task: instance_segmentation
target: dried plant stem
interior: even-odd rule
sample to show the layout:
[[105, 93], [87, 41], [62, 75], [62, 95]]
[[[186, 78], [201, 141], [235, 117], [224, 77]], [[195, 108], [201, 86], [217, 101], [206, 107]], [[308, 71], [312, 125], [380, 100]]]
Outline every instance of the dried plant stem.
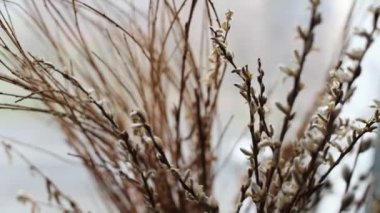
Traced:
[[1, 144], [9, 155], [13, 154], [17, 156], [29, 166], [29, 169], [37, 174], [42, 178], [43, 178], [46, 184], [46, 189], [48, 193], [49, 198], [49, 202], [50, 201], [54, 200], [57, 204], [59, 208], [66, 209], [63, 204], [61, 200], [64, 200], [69, 206], [71, 212], [78, 213], [83, 212], [79, 206], [76, 201], [62, 191], [50, 178], [46, 176], [42, 170], [41, 170], [29, 160], [26, 156], [16, 149], [11, 145], [10, 144], [3, 141], [0, 141]]
[[[43, 113], [53, 117], [66, 137], [66, 142], [73, 150], [71, 156], [79, 158], [100, 189], [99, 193], [105, 195], [110, 206], [121, 212], [219, 212], [219, 205], [212, 195], [214, 179], [224, 167], [230, 156], [221, 161], [221, 167], [214, 170], [213, 165], [223, 138], [232, 119], [222, 129], [219, 137], [214, 137], [215, 124], [223, 113], [218, 113], [223, 80], [229, 66], [240, 81], [235, 85], [248, 107], [248, 128], [250, 139], [249, 148], [239, 149], [249, 162], [245, 179], [241, 183], [235, 212], [240, 212], [244, 203], [258, 212], [289, 212], [310, 211], [317, 205], [328, 187], [328, 178], [333, 170], [342, 165], [346, 156], [354, 152], [356, 157], [353, 167], [343, 166], [342, 177], [346, 184], [345, 194], [341, 200], [340, 211], [362, 208], [370, 189], [363, 180], [369, 180], [368, 175], [361, 174], [360, 184], [367, 186], [365, 194], [357, 198], [351, 181], [359, 156], [372, 147], [372, 142], [366, 138], [374, 132], [380, 120], [380, 101], [375, 101], [371, 107], [375, 109], [372, 119], [342, 119], [341, 111], [355, 93], [355, 80], [361, 75], [363, 59], [374, 42], [380, 13], [380, 7], [372, 8], [373, 16], [372, 29], [357, 30], [355, 34], [366, 41], [364, 48], [347, 51], [349, 39], [337, 49], [341, 60], [329, 74], [324, 91], [318, 95], [318, 103], [306, 119], [296, 138], [288, 139], [299, 94], [303, 88], [302, 76], [305, 72], [307, 60], [315, 44], [315, 29], [322, 22], [319, 10], [320, 0], [310, 0], [310, 18], [307, 28], [297, 27], [297, 33], [302, 43], [301, 50], [294, 50], [295, 68], [285, 67], [280, 68], [293, 82], [284, 104], [268, 99], [261, 60], [257, 59], [257, 74], [248, 69], [248, 64], [240, 67], [228, 46], [227, 38], [230, 34], [231, 22], [234, 12], [227, 10], [223, 21], [219, 17], [215, 1], [182, 0], [178, 2], [173, 0], [147, 1], [146, 12], [134, 1], [120, 1], [104, 0], [95, 2], [80, 0], [19, 0], [23, 3], [5, 1], [0, 11], [0, 82], [22, 89], [24, 93], [1, 91], [0, 96], [8, 97], [0, 105], [0, 109]], [[9, 144], [2, 142], [7, 153], [15, 153], [45, 180], [50, 200], [54, 201], [50, 207], [66, 211], [81, 212], [76, 201], [61, 192], [54, 183]], [[47, 59], [40, 58], [20, 40], [18, 26], [8, 5], [17, 11], [30, 27], [26, 29], [38, 36], [36, 40], [46, 54]], [[279, 122], [278, 136], [274, 137], [274, 129], [268, 116], [272, 101], [285, 116]], [[30, 204], [34, 211], [45, 204], [26, 194], [18, 196], [19, 201]], [[199, 45], [195, 44], [198, 40], [194, 38], [198, 13], [203, 18]], [[347, 23], [351, 24], [353, 9], [352, 5]], [[211, 28], [211, 40], [205, 37]], [[334, 151], [339, 151], [339, 156], [333, 157]], [[211, 41], [212, 51], [208, 48]], [[205, 55], [210, 52], [208, 60]], [[347, 24], [344, 30], [348, 32]]]
[[[276, 149], [275, 149], [273, 154], [274, 158], [273, 157], [274, 166], [270, 169], [268, 177], [265, 183], [265, 187], [264, 191], [269, 192], [272, 183], [273, 183], [272, 179], [274, 175], [275, 170], [279, 171], [279, 164], [281, 152], [282, 145], [285, 138], [286, 133], [289, 128], [290, 122], [294, 117], [296, 113], [292, 112], [296, 99], [300, 91], [302, 90], [301, 77], [307, 57], [312, 50], [314, 42], [314, 30], [321, 22], [321, 14], [317, 11], [320, 4], [320, 0], [310, 0], [311, 6], [311, 14], [308, 27], [305, 32], [300, 26], [298, 30], [299, 35], [303, 42], [303, 47], [301, 56], [296, 49], [294, 53], [296, 61], [298, 66], [294, 72], [293, 79], [293, 87], [287, 97], [287, 106], [283, 112], [285, 113], [285, 116], [280, 133], [280, 146]], [[259, 212], [264, 212], [266, 202], [266, 198], [259, 204]], [[281, 175], [281, 172], [278, 173]]]
[[[131, 113], [131, 117], [132, 116], [136, 122], [137, 126], [143, 128], [149, 138], [152, 142], [154, 147], [157, 152], [157, 157], [160, 162], [167, 167], [167, 168], [179, 182], [185, 191], [189, 193], [190, 197], [198, 202], [204, 207], [207, 212], [219, 212], [219, 208], [217, 204], [205, 195], [202, 188], [196, 187], [197, 183], [190, 179], [189, 175], [181, 175], [177, 168], [173, 167], [169, 161], [165, 153], [161, 144], [158, 140], [156, 136], [154, 136], [153, 132], [150, 126], [146, 122], [144, 115], [140, 112], [136, 111]], [[189, 182], [186, 181], [189, 179]]]
[[[333, 109], [330, 110], [328, 118], [326, 121], [326, 125], [323, 140], [319, 143], [318, 147], [312, 154], [311, 160], [309, 164], [307, 170], [303, 176], [305, 180], [308, 180], [308, 183], [304, 182], [308, 189], [311, 189], [301, 194], [310, 194], [314, 192], [323, 182], [327, 178], [330, 173], [341, 161], [348, 153], [350, 153], [355, 145], [364, 134], [374, 131], [373, 130], [377, 128], [374, 126], [378, 119], [378, 111], [376, 111], [374, 117], [366, 123], [366, 126], [361, 130], [359, 134], [355, 130], [353, 131], [350, 144], [348, 148], [342, 152], [338, 158], [325, 174], [323, 174], [319, 180], [317, 185], [314, 188], [312, 184], [312, 180], [307, 177], [314, 177], [310, 174], [315, 174], [317, 169], [316, 162], [318, 158], [319, 153], [325, 148], [327, 143], [329, 142], [332, 135], [335, 131], [336, 125], [334, 125], [335, 121], [338, 117], [342, 109], [337, 105], [339, 104], [342, 106], [347, 102], [352, 95], [352, 88], [353, 83], [357, 78], [360, 74], [361, 68], [361, 63], [363, 59], [365, 54], [369, 49], [373, 41], [374, 31], [377, 27], [377, 21], [379, 16], [379, 12], [374, 12], [373, 26], [371, 32], [368, 34], [363, 34], [367, 41], [363, 51], [361, 51], [359, 55], [354, 57], [349, 52], [348, 57], [355, 61], [356, 61], [356, 66], [350, 69], [353, 75], [350, 81], [347, 82], [346, 90], [342, 92], [343, 82], [337, 91], [332, 91], [335, 93], [331, 96], [335, 97]], [[293, 198], [287, 210], [290, 211], [292, 206], [297, 204], [298, 200], [302, 198], [302, 195], [299, 195], [300, 189]], [[299, 188], [302, 189], [303, 185]]]

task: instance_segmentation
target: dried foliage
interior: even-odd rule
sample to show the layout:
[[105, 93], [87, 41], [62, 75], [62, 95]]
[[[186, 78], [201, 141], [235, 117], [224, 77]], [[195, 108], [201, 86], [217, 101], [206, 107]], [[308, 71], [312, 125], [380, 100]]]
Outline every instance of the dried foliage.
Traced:
[[[302, 43], [302, 48], [294, 51], [294, 65], [280, 68], [293, 82], [285, 103], [275, 102], [276, 106], [284, 115], [280, 129], [274, 129], [267, 119], [268, 104], [264, 79], [265, 70], [259, 58], [257, 62], [257, 72], [252, 72], [248, 65], [240, 66], [235, 62], [234, 55], [228, 46], [227, 39], [233, 19], [233, 11], [227, 11], [223, 18], [219, 18], [213, 1], [147, 1], [149, 10], [145, 11], [129, 0], [123, 3], [107, 0], [103, 2], [75, 0], [30, 0], [20, 3], [4, 0], [0, 15], [1, 81], [23, 89], [28, 94], [0, 93], [15, 98], [13, 103], [0, 103], [0, 109], [37, 112], [53, 116], [67, 138], [67, 142], [81, 160], [113, 207], [122, 212], [220, 212], [218, 203], [212, 195], [215, 155], [213, 130], [218, 114], [218, 101], [224, 76], [231, 70], [241, 81], [235, 85], [246, 104], [249, 112], [248, 125], [251, 141], [250, 149], [241, 149], [242, 155], [247, 157], [249, 164], [246, 177], [241, 186], [235, 212], [240, 212], [244, 201], [251, 200], [258, 212], [295, 212], [312, 210], [318, 203], [322, 192], [330, 186], [328, 179], [331, 172], [338, 167], [342, 167], [342, 179], [346, 184], [346, 194], [341, 203], [340, 211], [356, 208], [361, 209], [369, 192], [369, 186], [362, 197], [357, 197], [351, 180], [356, 167], [358, 156], [372, 147], [373, 143], [367, 135], [371, 135], [380, 121], [380, 104], [375, 100], [373, 117], [365, 119], [349, 120], [340, 117], [340, 112], [355, 92], [355, 81], [362, 73], [362, 61], [375, 40], [380, 12], [380, 8], [372, 8], [373, 23], [371, 29], [358, 30], [355, 36], [363, 38], [366, 44], [360, 49], [344, 51], [329, 74], [324, 90], [317, 99], [315, 108], [299, 131], [300, 138], [291, 139], [286, 137], [296, 113], [294, 109], [299, 94], [303, 88], [302, 77], [309, 54], [313, 52], [315, 44], [315, 32], [323, 19], [319, 10], [320, 0], [310, 0], [310, 19], [307, 27], [297, 26], [298, 37]], [[1, 142], [9, 155], [15, 154], [20, 157], [45, 180], [50, 203], [64, 212], [82, 212], [75, 199], [64, 194], [55, 183], [9, 143]], [[29, 51], [19, 39], [18, 29], [13, 24], [13, 13], [8, 12], [10, 7], [19, 13], [40, 38], [39, 43], [48, 49], [45, 59]], [[196, 27], [194, 21], [195, 14], [203, 11], [207, 16], [200, 41], [213, 44], [209, 59], [205, 60], [209, 47], [195, 48], [190, 39]], [[43, 203], [22, 192], [17, 198], [22, 202], [30, 204], [34, 213]], [[356, 155], [353, 168], [342, 164], [342, 159], [351, 154]], [[262, 160], [260, 154], [268, 151], [272, 154], [270, 159]], [[32, 100], [39, 103], [38, 107], [26, 105], [24, 100]], [[363, 185], [370, 178], [362, 175]], [[336, 157], [331, 152], [339, 152]]]

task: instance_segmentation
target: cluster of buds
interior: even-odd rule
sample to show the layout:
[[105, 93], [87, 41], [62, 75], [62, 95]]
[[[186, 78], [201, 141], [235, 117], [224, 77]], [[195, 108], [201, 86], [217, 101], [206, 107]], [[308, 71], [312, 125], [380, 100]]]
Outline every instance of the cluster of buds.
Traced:
[[330, 79], [334, 79], [335, 81], [335, 85], [337, 85], [339, 81], [339, 83], [346, 83], [351, 81], [353, 77], [353, 74], [351, 70], [345, 70], [342, 68], [337, 68], [339, 69], [334, 69], [330, 71], [329, 76], [330, 74]]
[[230, 22], [232, 20], [233, 12], [229, 10], [225, 13], [225, 15], [226, 21], [222, 23], [218, 29], [210, 28], [212, 34], [211, 39], [213, 43], [213, 48], [212, 55], [216, 55], [221, 56], [228, 62], [236, 68], [236, 67], [233, 61], [233, 54], [227, 47], [226, 38], [231, 27]]
[[223, 57], [226, 61], [232, 64], [234, 64], [233, 59], [233, 53], [229, 50], [228, 49], [227, 44], [225, 40], [226, 30], [225, 32], [222, 28], [216, 29], [210, 28], [213, 35], [212, 35], [211, 39], [213, 43], [213, 47], [212, 54], [216, 54]]
[[150, 126], [147, 123], [145, 116], [143, 112], [139, 110], [135, 110], [130, 113], [130, 116], [133, 123], [131, 126], [133, 130], [133, 132], [136, 136], [140, 136], [145, 143], [153, 145], [158, 150], [159, 150], [158, 158], [160, 159], [163, 157], [161, 153], [162, 149], [162, 144], [161, 139], [157, 136], [154, 135], [152, 131]]
[[31, 206], [31, 212], [38, 212], [40, 211], [40, 207], [33, 197], [29, 194], [22, 190], [19, 190], [17, 194], [17, 200], [22, 203], [25, 204], [30, 204]]

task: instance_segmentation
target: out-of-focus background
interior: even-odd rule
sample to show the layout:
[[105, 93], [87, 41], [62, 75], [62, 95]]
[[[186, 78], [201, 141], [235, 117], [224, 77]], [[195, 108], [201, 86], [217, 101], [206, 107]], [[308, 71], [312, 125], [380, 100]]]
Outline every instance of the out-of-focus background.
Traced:
[[[286, 93], [291, 81], [283, 81], [284, 76], [277, 68], [282, 64], [291, 65], [293, 50], [300, 47], [300, 42], [295, 39], [295, 29], [297, 25], [307, 25], [309, 14], [307, 10], [308, 0], [289, 1], [236, 0], [232, 1], [221, 0], [214, 2], [220, 14], [229, 9], [235, 12], [232, 22], [232, 27], [228, 40], [229, 46], [234, 52], [238, 64], [248, 64], [252, 67], [256, 67], [256, 60], [260, 56], [266, 74], [265, 79], [272, 97], [276, 100], [283, 102], [286, 97]], [[106, 208], [102, 202], [102, 198], [97, 195], [96, 188], [87, 174], [75, 158], [70, 158], [67, 154], [71, 151], [66, 145], [62, 134], [52, 119], [40, 114], [6, 111], [0, 110], [0, 135], [3, 140], [12, 139], [20, 142], [20, 146], [15, 146], [53, 179], [63, 190], [78, 200], [83, 208], [95, 212], [107, 212]], [[246, 107], [233, 86], [237, 79], [228, 73], [224, 82], [221, 98], [221, 124], [226, 122], [230, 116], [234, 114], [234, 119], [218, 154], [219, 159], [215, 167], [219, 172], [214, 187], [214, 193], [221, 206], [222, 212], [231, 212], [237, 191], [240, 176], [245, 173], [247, 162], [240, 153], [239, 148], [248, 145], [248, 140], [244, 137], [235, 145], [240, 132], [244, 129], [248, 121]], [[322, 1], [321, 10], [323, 18], [323, 24], [316, 29], [316, 44], [319, 49], [308, 57], [303, 78], [306, 88], [300, 95], [295, 111], [298, 112], [294, 126], [299, 125], [302, 120], [302, 116], [309, 110], [313, 103], [313, 98], [322, 86], [327, 72], [336, 58], [342, 41], [342, 34], [345, 20], [350, 8], [352, 1], [346, 0], [337, 0], [333, 1]], [[0, 212], [29, 212], [29, 207], [16, 202], [16, 194], [21, 189], [44, 201], [47, 197], [44, 186], [44, 182], [31, 174], [24, 163], [15, 158], [10, 160], [3, 152], [0, 156]], [[380, 61], [378, 57], [380, 50], [380, 42], [376, 42], [370, 51], [364, 62], [362, 77], [357, 81], [358, 89], [350, 105], [344, 111], [343, 116], [353, 118], [370, 116], [371, 111], [368, 107], [374, 98], [380, 98]], [[32, 50], [39, 51], [41, 43], [36, 42], [29, 30], [22, 31], [23, 27], [27, 27], [23, 21], [14, 16], [14, 24], [20, 26], [18, 32], [27, 47]], [[369, 5], [374, 1], [360, 0], [355, 14], [354, 25], [367, 26], [370, 21], [367, 10]], [[323, 208], [331, 212], [340, 207], [333, 204], [340, 201], [343, 191], [339, 187], [338, 180], [332, 194], [327, 195], [322, 204]], [[45, 148], [69, 160], [69, 162], [53, 158], [29, 147], [24, 144], [31, 144]], [[366, 169], [371, 166], [374, 152], [367, 152], [365, 156], [360, 157], [358, 168]], [[277, 126], [275, 121], [283, 118], [274, 108], [270, 110], [272, 122]], [[7, 91], [15, 89], [4, 83], [0, 83], [0, 91]], [[339, 170], [331, 176], [339, 178]], [[7, 101], [5, 97], [0, 96], [0, 102]], [[294, 136], [294, 132], [289, 134], [289, 138]]]

